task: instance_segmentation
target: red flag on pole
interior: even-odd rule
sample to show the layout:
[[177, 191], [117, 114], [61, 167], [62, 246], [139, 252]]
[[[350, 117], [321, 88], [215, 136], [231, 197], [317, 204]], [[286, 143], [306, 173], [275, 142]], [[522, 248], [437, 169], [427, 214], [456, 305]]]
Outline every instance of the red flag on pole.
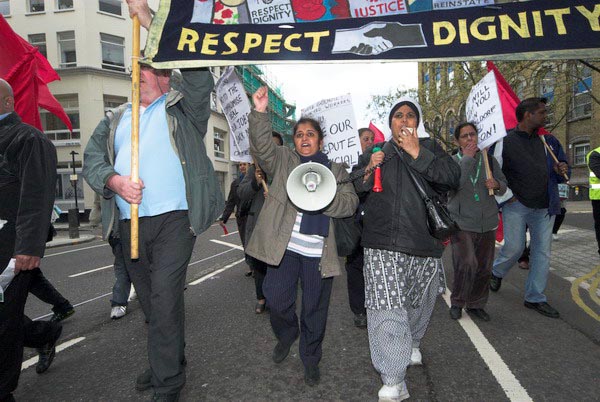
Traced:
[[15, 110], [24, 122], [42, 130], [38, 107], [43, 108], [54, 114], [62, 120], [71, 132], [72, 126], [70, 120], [60, 104], [49, 91], [47, 84], [60, 78], [43, 55], [39, 53], [37, 49], [14, 32], [2, 15], [0, 15], [0, 70], [0, 76], [12, 86], [15, 100]]
[[385, 141], [385, 135], [371, 122], [370, 121], [368, 129], [374, 133], [374, 143], [386, 142]]

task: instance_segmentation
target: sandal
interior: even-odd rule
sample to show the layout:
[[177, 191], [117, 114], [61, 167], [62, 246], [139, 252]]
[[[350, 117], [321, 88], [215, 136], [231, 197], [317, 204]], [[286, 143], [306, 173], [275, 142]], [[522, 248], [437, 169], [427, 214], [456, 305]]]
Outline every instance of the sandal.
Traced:
[[257, 302], [255, 306], [255, 313], [257, 314], [261, 314], [265, 311], [266, 307], [266, 303], [262, 303]]

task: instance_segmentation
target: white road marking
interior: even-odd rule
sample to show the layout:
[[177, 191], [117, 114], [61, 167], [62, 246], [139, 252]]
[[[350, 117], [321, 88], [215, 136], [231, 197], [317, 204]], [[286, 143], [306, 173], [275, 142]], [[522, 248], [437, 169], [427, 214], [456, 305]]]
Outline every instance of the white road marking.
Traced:
[[227, 250], [211, 256], [194, 262], [189, 264], [188, 266], [191, 266], [196, 264], [213, 258], [227, 253], [232, 251], [236, 249], [231, 249]]
[[242, 246], [231, 243], [226, 242], [218, 240], [212, 239], [210, 241], [215, 243], [223, 245], [236, 249], [241, 250], [243, 251], [244, 249]]
[[[85, 337], [78, 337], [63, 343], [57, 346], [56, 347], [56, 353], [58, 353], [69, 347], [74, 345], [86, 339]], [[38, 356], [35, 356], [27, 360], [22, 363], [21, 371], [22, 371], [34, 365], [38, 362], [39, 358]]]
[[72, 250], [65, 251], [57, 253], [46, 255], [43, 257], [46, 258], [61, 255], [76, 252], [91, 249], [95, 248], [100, 247], [108, 246], [108, 243], [104, 243], [102, 244], [80, 248]]
[[230, 264], [198, 279], [189, 283], [192, 286], [197, 285], [214, 276], [238, 264], [246, 260], [243, 258]]
[[72, 278], [84, 275], [98, 271], [106, 269], [111, 268], [115, 265], [111, 264], [106, 266], [90, 270], [86, 271], [71, 275], [67, 276], [70, 278]]
[[[495, 378], [507, 396], [511, 401], [525, 402], [532, 401], [526, 390], [520, 383], [503, 360], [470, 317], [466, 313], [458, 322], [466, 333]], [[449, 308], [451, 305], [450, 296], [450, 292], [447, 288], [443, 297]]]
[[240, 231], [233, 231], [235, 232], [229, 232], [228, 234], [224, 234], [220, 236], [222, 237], [226, 237], [237, 233]]

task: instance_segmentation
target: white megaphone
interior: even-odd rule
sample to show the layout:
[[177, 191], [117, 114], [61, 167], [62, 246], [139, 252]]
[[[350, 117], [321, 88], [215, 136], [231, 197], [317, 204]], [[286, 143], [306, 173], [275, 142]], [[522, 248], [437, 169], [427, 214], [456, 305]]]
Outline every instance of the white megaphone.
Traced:
[[329, 168], [321, 164], [313, 162], [307, 162], [296, 167], [290, 174], [287, 181], [286, 188], [288, 196], [293, 204], [298, 208], [305, 211], [318, 211], [323, 209], [332, 202], [335, 196], [337, 188], [336, 180], [334, 175]]

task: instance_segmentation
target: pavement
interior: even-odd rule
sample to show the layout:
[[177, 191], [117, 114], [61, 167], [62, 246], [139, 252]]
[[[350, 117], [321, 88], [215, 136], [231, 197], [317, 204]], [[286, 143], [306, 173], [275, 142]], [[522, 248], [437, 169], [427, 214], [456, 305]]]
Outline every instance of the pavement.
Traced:
[[79, 229], [79, 238], [69, 238], [69, 232], [68, 223], [55, 223], [54, 226], [57, 231], [57, 234], [51, 242], [46, 243], [46, 248], [53, 248], [62, 246], [73, 245], [90, 242], [99, 238], [94, 232], [96, 228], [91, 226], [89, 223], [81, 223]]

